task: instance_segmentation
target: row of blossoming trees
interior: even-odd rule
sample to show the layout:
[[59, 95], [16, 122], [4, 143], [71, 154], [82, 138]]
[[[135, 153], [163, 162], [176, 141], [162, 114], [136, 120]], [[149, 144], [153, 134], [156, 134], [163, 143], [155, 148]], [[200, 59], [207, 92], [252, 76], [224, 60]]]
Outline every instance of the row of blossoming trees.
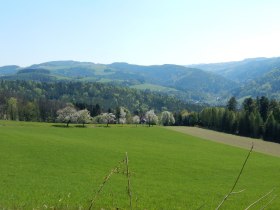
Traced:
[[57, 116], [58, 114], [57, 120], [58, 122], [65, 123], [68, 127], [70, 123], [76, 123], [84, 125], [91, 123], [106, 124], [108, 128], [109, 124], [124, 124], [128, 123], [128, 124], [132, 123], [137, 125], [138, 124], [146, 124], [150, 126], [152, 125], [161, 124], [165, 126], [172, 125], [176, 122], [172, 113], [168, 111], [163, 111], [159, 117], [155, 114], [154, 110], [150, 110], [145, 113], [145, 115], [141, 116], [136, 115], [132, 116], [128, 115], [126, 108], [120, 107], [118, 113], [114, 114], [110, 112], [102, 113], [96, 117], [92, 118], [89, 111], [86, 109], [81, 110], [77, 110], [72, 104], [67, 104], [67, 106], [57, 111]]

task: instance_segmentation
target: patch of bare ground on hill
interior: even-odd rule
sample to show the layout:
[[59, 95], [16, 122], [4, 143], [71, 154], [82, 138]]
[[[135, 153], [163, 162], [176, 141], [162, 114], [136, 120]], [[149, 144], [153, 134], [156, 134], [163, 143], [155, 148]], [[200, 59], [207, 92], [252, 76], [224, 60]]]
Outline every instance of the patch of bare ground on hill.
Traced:
[[280, 157], [280, 144], [264, 141], [260, 139], [256, 139], [229, 134], [224, 133], [210, 130], [196, 127], [170, 126], [169, 126], [165, 128], [176, 131], [190, 135], [202, 138], [202, 139], [209, 140], [238, 147], [248, 149], [251, 147], [252, 141], [254, 144], [254, 151], [255, 151], [266, 154], [275, 156]]

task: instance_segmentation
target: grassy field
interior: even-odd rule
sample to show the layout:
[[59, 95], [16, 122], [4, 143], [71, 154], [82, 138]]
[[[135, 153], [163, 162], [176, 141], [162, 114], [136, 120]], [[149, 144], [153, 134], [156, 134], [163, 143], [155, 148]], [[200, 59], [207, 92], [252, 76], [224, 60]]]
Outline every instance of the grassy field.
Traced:
[[179, 126], [169, 126], [165, 128], [183, 133], [201, 138], [210, 140], [221, 143], [226, 144], [233, 146], [242, 148], [247, 149], [251, 147], [252, 143], [254, 144], [254, 151], [278, 157], [280, 157], [280, 144], [272, 142], [265, 141], [261, 139], [257, 139], [248, 137], [244, 137], [236, 135], [230, 134], [225, 133], [197, 127]]
[[[118, 162], [124, 158], [126, 151], [129, 156], [129, 163], [132, 174], [131, 178], [133, 202], [133, 209], [197, 209], [203, 205], [202, 209], [215, 209], [219, 203], [229, 191], [233, 184], [247, 154], [246, 150], [204, 140], [160, 127], [122, 126], [105, 128], [89, 126], [85, 128], [69, 127], [71, 128], [56, 127], [51, 124], [38, 123], [5, 122], [0, 120], [0, 209], [44, 209], [52, 207], [64, 209], [88, 208], [90, 200], [94, 195], [103, 179]], [[236, 191], [246, 189], [243, 193], [235, 194], [226, 201], [222, 209], [243, 209], [263, 195], [275, 187], [275, 191], [252, 209], [259, 209], [275, 195], [279, 196], [269, 205], [268, 209], [279, 209], [280, 162], [279, 158], [253, 152], [236, 187]], [[95, 209], [112, 209], [117, 207], [121, 209], [129, 209], [129, 201], [126, 187], [127, 181], [125, 175], [121, 174], [116, 174], [105, 184], [104, 189], [98, 198]]]

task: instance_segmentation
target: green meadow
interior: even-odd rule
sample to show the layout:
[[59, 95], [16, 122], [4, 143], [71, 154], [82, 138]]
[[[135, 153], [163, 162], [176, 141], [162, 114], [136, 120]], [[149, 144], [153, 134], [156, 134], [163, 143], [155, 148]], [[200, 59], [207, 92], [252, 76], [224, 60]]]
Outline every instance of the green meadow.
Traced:
[[[91, 200], [97, 191], [105, 176], [124, 159], [126, 151], [128, 153], [132, 195], [132, 209], [215, 209], [224, 197], [230, 190], [237, 176], [249, 151], [209, 141], [168, 130], [163, 127], [125, 126], [96, 127], [89, 125], [85, 128], [71, 126], [67, 128], [45, 123], [29, 123], [5, 121], [0, 121], [0, 209], [88, 209]], [[280, 158], [253, 152], [250, 157], [237, 185], [235, 191], [245, 190], [243, 192], [230, 196], [221, 209], [244, 209], [275, 187], [274, 191], [250, 209], [260, 209], [278, 195], [269, 205], [267, 209], [280, 209]], [[127, 192], [127, 180], [123, 172], [124, 164], [118, 173], [114, 174], [105, 184], [102, 192], [98, 196], [93, 209], [129, 209], [129, 198]]]

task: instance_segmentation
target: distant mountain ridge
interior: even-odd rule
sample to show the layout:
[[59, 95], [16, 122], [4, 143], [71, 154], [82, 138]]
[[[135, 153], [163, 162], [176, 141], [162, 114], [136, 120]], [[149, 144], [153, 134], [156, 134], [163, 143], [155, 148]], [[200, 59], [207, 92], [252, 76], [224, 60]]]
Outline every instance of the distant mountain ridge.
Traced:
[[279, 100], [280, 98], [280, 68], [275, 68], [267, 73], [263, 76], [255, 80], [241, 86], [234, 91], [234, 95], [235, 95], [240, 98], [248, 96], [252, 96], [254, 97], [261, 96], [265, 96], [269, 98], [274, 98]]
[[3, 76], [10, 75], [14, 74], [22, 68], [16, 65], [7, 65], [9, 66], [4, 66], [0, 67], [0, 76]]
[[[148, 90], [153, 85], [153, 91], [157, 91], [155, 87], [159, 87], [158, 91], [177, 96], [183, 100], [188, 101], [204, 103], [206, 101], [212, 101], [214, 103], [216, 99], [222, 96], [226, 92], [236, 87], [236, 83], [213, 73], [204, 71], [203, 70], [176, 65], [171, 64], [146, 66], [134, 65], [126, 63], [98, 64], [88, 62], [66, 61], [53, 61], [44, 63], [32, 65], [29, 67], [18, 70], [15, 74], [2, 76], [2, 79], [11, 80], [31, 80], [48, 82], [51, 81], [58, 81], [63, 80], [68, 81], [72, 80], [79, 81], [110, 83], [131, 87], [138, 88], [137, 85], [141, 85], [141, 89], [146, 86]], [[48, 70], [45, 72], [41, 71], [43, 70]]]
[[280, 66], [280, 57], [268, 58], [261, 57], [259, 58], [255, 58], [245, 59], [241, 61], [227, 62], [222, 63], [202, 64], [196, 64], [186, 66], [189, 67], [197, 68], [215, 73], [237, 82], [248, 82], [263, 76], [270, 71], [275, 68], [279, 68]]
[[223, 104], [232, 96], [239, 98], [243, 98], [247, 96], [259, 96], [264, 95], [280, 99], [280, 73], [280, 56], [273, 58], [255, 58], [232, 62], [208, 64], [197, 64], [186, 66], [175, 65], [171, 64], [146, 66], [136, 65], [120, 62], [109, 64], [98, 64], [89, 62], [67, 61], [54, 61], [37, 64], [24, 68], [17, 66], [8, 66], [0, 67], [0, 79], [9, 80], [30, 80], [46, 82], [63, 81], [70, 81], [93, 82], [108, 83], [137, 89], [154, 91], [178, 97], [183, 101], [199, 103], [206, 103], [214, 105], [219, 105]]

